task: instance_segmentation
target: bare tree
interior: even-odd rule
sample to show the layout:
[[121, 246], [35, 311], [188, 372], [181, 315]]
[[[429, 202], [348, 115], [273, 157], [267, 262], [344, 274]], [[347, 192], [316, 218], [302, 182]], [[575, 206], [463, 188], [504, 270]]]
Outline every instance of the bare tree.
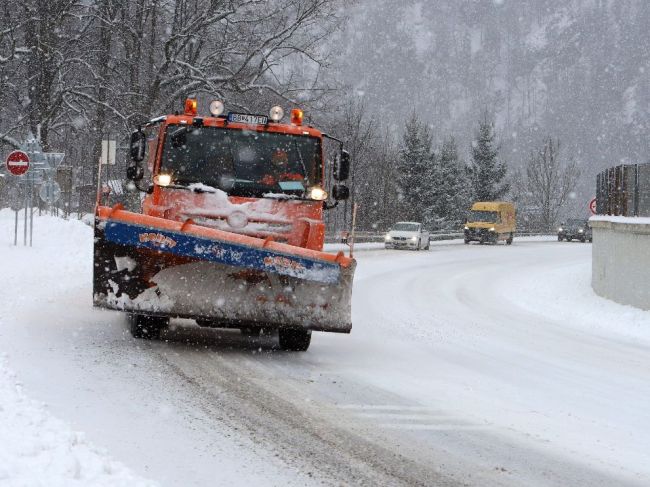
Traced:
[[527, 194], [531, 204], [539, 210], [540, 222], [544, 230], [550, 231], [556, 222], [561, 209], [566, 203], [572, 190], [575, 188], [580, 172], [574, 159], [562, 160], [560, 156], [560, 140], [555, 141], [549, 136], [545, 141], [542, 148], [531, 153], [526, 169], [526, 184]]

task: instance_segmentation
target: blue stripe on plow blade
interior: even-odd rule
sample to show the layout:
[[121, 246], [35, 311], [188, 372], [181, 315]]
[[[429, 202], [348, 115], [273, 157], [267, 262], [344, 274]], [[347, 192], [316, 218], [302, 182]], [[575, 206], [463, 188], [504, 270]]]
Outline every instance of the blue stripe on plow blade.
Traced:
[[171, 254], [243, 268], [253, 269], [302, 279], [330, 284], [338, 283], [340, 275], [340, 268], [338, 264], [299, 257], [274, 251], [221, 241], [193, 235], [109, 220], [105, 227], [105, 237], [108, 241], [122, 245], [149, 249]]

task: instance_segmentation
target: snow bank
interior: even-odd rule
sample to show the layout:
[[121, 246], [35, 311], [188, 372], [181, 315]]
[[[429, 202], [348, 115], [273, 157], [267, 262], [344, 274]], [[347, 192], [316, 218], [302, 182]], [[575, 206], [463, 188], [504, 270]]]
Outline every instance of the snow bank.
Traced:
[[[61, 486], [78, 485], [109, 486], [133, 486], [156, 485], [134, 475], [123, 465], [111, 459], [109, 455], [86, 441], [83, 434], [72, 430], [67, 424], [52, 415], [43, 404], [38, 403], [27, 396], [19, 380], [6, 363], [9, 359], [4, 352], [11, 351], [2, 331], [8, 320], [13, 320], [16, 313], [30, 304], [50, 301], [53, 289], [61, 290], [76, 280], [64, 278], [66, 273], [72, 275], [87, 274], [87, 268], [92, 257], [92, 248], [84, 244], [92, 242], [92, 229], [81, 221], [74, 219], [69, 220], [48, 216], [34, 217], [33, 248], [23, 247], [23, 212], [19, 214], [18, 246], [13, 246], [14, 228], [14, 211], [0, 210], [0, 247], [2, 251], [3, 277], [0, 281], [0, 295], [7, 297], [0, 308], [0, 337], [5, 338], [0, 343], [0, 444], [0, 486]], [[74, 248], [62, 247], [62, 242], [85, 242]], [[56, 259], [56, 265], [52, 265], [52, 259]]]
[[528, 310], [543, 316], [547, 316], [567, 327], [575, 327], [604, 336], [613, 340], [628, 339], [650, 343], [650, 313], [631, 306], [619, 304], [599, 296], [591, 288], [591, 262], [580, 261], [566, 266], [549, 268], [541, 267], [530, 269], [525, 275], [512, 275], [507, 286], [501, 288], [508, 290], [507, 299]]
[[136, 477], [123, 465], [110, 459], [106, 453], [94, 447], [86, 441], [83, 434], [71, 431], [66, 424], [51, 415], [44, 406], [28, 398], [24, 393], [21, 385], [12, 372], [7, 369], [4, 357], [0, 362], [0, 433], [0, 483], [4, 486], [69, 486], [73, 485], [114, 486], [151, 486], [156, 484]]

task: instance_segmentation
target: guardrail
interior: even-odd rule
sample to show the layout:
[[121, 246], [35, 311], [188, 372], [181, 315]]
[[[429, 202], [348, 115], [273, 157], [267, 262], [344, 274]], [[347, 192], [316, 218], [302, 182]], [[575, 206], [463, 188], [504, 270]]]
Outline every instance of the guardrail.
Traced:
[[[383, 242], [387, 232], [376, 232], [360, 231], [355, 233], [355, 239], [356, 243], [360, 243]], [[459, 239], [464, 238], [464, 232], [438, 231], [436, 232], [430, 232], [430, 241], [437, 241]], [[326, 234], [325, 239], [325, 243], [346, 243], [346, 239], [340, 231], [336, 234]], [[515, 231], [515, 237], [538, 236], [543, 236], [556, 235], [545, 232]]]

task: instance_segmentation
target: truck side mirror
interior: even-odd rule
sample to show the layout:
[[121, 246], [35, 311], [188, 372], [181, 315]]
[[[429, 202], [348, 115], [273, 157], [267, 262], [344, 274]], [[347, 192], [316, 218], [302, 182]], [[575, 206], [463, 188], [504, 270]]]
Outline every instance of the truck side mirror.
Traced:
[[348, 187], [344, 185], [335, 185], [332, 189], [332, 194], [333, 198], [337, 201], [343, 200], [347, 200], [348, 199], [350, 195], [350, 191]]
[[350, 168], [350, 155], [348, 151], [341, 149], [340, 155], [333, 175], [334, 179], [338, 181], [345, 181], [349, 178]]
[[139, 129], [131, 134], [130, 147], [130, 154], [132, 161], [136, 162], [140, 162], [145, 159], [146, 147], [146, 134], [141, 130]]
[[139, 164], [135, 163], [128, 166], [126, 172], [127, 178], [133, 181], [139, 181], [143, 178], [144, 174], [144, 170]]

